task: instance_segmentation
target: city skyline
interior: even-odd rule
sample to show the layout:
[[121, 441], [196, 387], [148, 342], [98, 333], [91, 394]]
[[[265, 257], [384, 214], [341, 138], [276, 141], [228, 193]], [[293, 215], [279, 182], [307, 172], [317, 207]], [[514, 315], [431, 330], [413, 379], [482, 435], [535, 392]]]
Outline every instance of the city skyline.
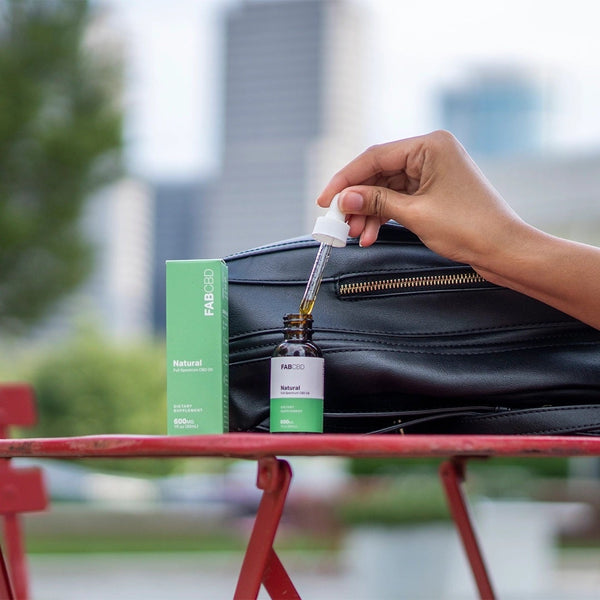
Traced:
[[[552, 10], [539, 0], [508, 1], [500, 3], [484, 3], [466, 0], [450, 3], [435, 1], [408, 5], [389, 0], [352, 0], [365, 10], [368, 44], [363, 57], [367, 75], [355, 83], [365, 95], [365, 145], [420, 134], [439, 126], [437, 95], [444, 86], [469, 75], [471, 68], [499, 65], [525, 67], [554, 95], [552, 118], [546, 123], [544, 149], [551, 152], [600, 147], [600, 121], [596, 108], [600, 90], [600, 44], [593, 19], [584, 18], [591, 10], [589, 3], [574, 0], [569, 11]], [[151, 178], [184, 178], [213, 175], [218, 169], [222, 152], [223, 87], [219, 72], [223, 58], [223, 30], [226, 10], [241, 4], [241, 0], [149, 0], [143, 1], [101, 0], [112, 9], [125, 34], [129, 76], [128, 162], [135, 174]]]
[[[183, 153], [190, 152], [189, 156], [181, 163], [187, 165], [186, 169], [177, 168], [173, 170], [168, 169], [169, 163], [164, 163], [161, 168], [151, 169], [152, 160], [158, 160], [157, 156], [151, 159], [147, 156], [148, 162], [145, 167], [146, 171], [141, 166], [145, 161], [138, 157], [139, 172], [132, 168], [130, 172], [133, 177], [149, 183], [149, 190], [154, 199], [149, 201], [154, 202], [154, 222], [153, 229], [138, 232], [142, 235], [151, 235], [154, 254], [154, 266], [147, 265], [146, 271], [153, 280], [143, 285], [152, 286], [153, 291], [151, 295], [155, 306], [149, 306], [150, 299], [149, 295], [137, 294], [138, 304], [132, 304], [132, 296], [127, 294], [126, 285], [121, 291], [117, 287], [105, 288], [107, 302], [116, 302], [117, 296], [109, 297], [109, 292], [118, 294], [123, 291], [123, 315], [132, 310], [143, 319], [150, 316], [152, 308], [154, 310], [152, 328], [155, 333], [161, 330], [161, 321], [164, 310], [164, 298], [163, 287], [160, 280], [163, 274], [162, 267], [165, 259], [177, 257], [184, 258], [219, 256], [230, 252], [223, 246], [223, 253], [215, 246], [211, 249], [203, 248], [203, 237], [206, 231], [205, 226], [193, 230], [193, 225], [198, 223], [196, 215], [201, 214], [204, 221], [208, 214], [205, 209], [208, 204], [215, 201], [214, 188], [204, 186], [198, 187], [202, 181], [213, 185], [221, 165], [221, 159], [226, 157], [224, 143], [220, 141], [219, 146], [223, 155], [219, 155], [219, 160], [215, 162], [213, 169], [200, 168], [198, 163], [199, 149], [195, 148], [192, 153], [189, 145], [182, 148]], [[548, 163], [548, 167], [541, 165], [537, 157], [532, 162], [527, 158], [518, 162], [518, 178], [519, 185], [506, 185], [506, 178], [515, 173], [515, 164], [508, 171], [502, 166], [492, 161], [485, 164], [485, 171], [491, 174], [492, 184], [500, 183], [500, 189], [508, 191], [507, 199], [523, 209], [528, 210], [527, 202], [536, 198], [528, 198], [522, 192], [526, 189], [528, 194], [532, 194], [540, 179], [545, 180], [547, 169], [557, 172], [565, 173], [567, 168], [572, 168], [568, 162]], [[588, 158], [584, 167], [583, 185], [569, 196], [571, 188], [565, 189], [561, 188], [561, 194], [566, 195], [565, 200], [573, 209], [580, 205], [585, 206], [593, 218], [587, 221], [585, 229], [581, 224], [574, 225], [570, 224], [571, 214], [564, 214], [552, 224], [563, 229], [559, 232], [583, 234], [593, 243], [596, 241], [595, 234], [592, 230], [596, 223], [595, 211], [593, 209], [593, 194], [596, 170], [595, 165], [600, 159], [600, 153], [586, 151]], [[276, 226], [267, 227], [262, 234], [262, 239], [255, 238], [251, 239], [242, 238], [238, 233], [230, 231], [227, 226], [227, 210], [221, 214], [212, 214], [210, 221], [213, 225], [217, 223], [221, 224], [222, 238], [226, 234], [232, 236], [234, 242], [241, 248], [250, 247], [259, 243], [268, 242], [310, 232], [311, 222], [309, 211], [302, 209], [302, 219], [297, 215], [293, 218], [294, 230], [288, 229]], [[305, 188], [302, 198], [303, 206], [312, 193], [316, 193], [315, 185], [336, 168], [335, 161], [340, 159], [342, 155], [338, 153], [340, 146], [335, 140], [340, 138], [335, 136], [343, 130], [342, 138], [348, 134], [347, 122], [342, 129], [335, 129], [336, 135], [326, 138], [327, 143], [319, 149], [325, 161], [318, 161], [320, 170], [319, 176], [308, 184], [311, 192], [307, 193]], [[332, 70], [341, 74], [346, 78], [343, 85], [332, 85], [331, 89], [336, 91], [338, 96], [355, 101], [365, 90], [360, 89], [353, 94], [351, 79], [347, 78], [348, 73], [358, 73], [357, 63], [351, 60], [346, 62], [337, 60], [336, 64], [340, 67]], [[145, 118], [149, 118], [151, 110], [135, 125], [135, 110], [136, 104], [130, 90], [126, 95], [126, 131], [129, 137], [130, 146], [127, 166], [131, 168], [131, 153], [133, 149], [135, 138], [135, 128], [141, 126]], [[535, 224], [536, 218], [540, 226], [545, 225], [538, 201], [532, 203], [532, 209], [529, 214]], [[177, 215], [173, 215], [173, 219], [165, 219], [163, 210], [174, 202], [179, 207]], [[291, 180], [287, 170], [274, 187], [284, 191]], [[170, 239], [176, 242], [175, 246], [170, 245], [167, 239], [161, 241], [158, 237], [164, 225], [170, 230]], [[223, 126], [226, 113], [224, 106], [220, 110], [224, 113], [213, 125], [216, 131], [220, 131]], [[436, 97], [432, 96], [429, 100], [432, 104], [435, 98], [440, 98], [443, 90], [440, 86], [440, 82], [436, 80]], [[353, 129], [351, 137], [363, 131], [359, 120], [355, 120]], [[232, 0], [227, 4], [230, 10], [235, 11], [236, 7], [244, 6], [242, 3]], [[141, 73], [132, 66], [125, 63], [130, 77]], [[177, 194], [181, 194], [182, 190], [186, 190], [187, 198], [178, 203]], [[220, 3], [215, 0], [210, 0], [209, 4], [203, 5], [203, 11], [210, 4], [213, 9]], [[171, 140], [177, 140], [177, 126], [169, 134]], [[290, 197], [286, 200], [292, 206], [296, 206], [299, 199]], [[249, 144], [244, 152], [256, 147], [250, 134]], [[148, 5], [156, 4], [164, 7], [162, 0], [149, 0]], [[364, 9], [364, 3], [350, 0], [350, 4]], [[174, 53], [161, 58], [174, 60], [177, 48], [172, 48]], [[192, 19], [189, 24], [188, 33], [193, 32], [196, 24]], [[179, 115], [179, 125], [188, 123], [184, 115]], [[236, 195], [243, 191], [243, 183], [238, 181]], [[171, 147], [171, 142], [165, 141], [163, 145], [168, 154]], [[364, 137], [365, 143], [384, 140], [370, 140], [367, 133]], [[541, 196], [546, 196], [549, 191], [539, 187]], [[102, 306], [102, 297], [97, 297], [100, 309], [105, 311]], [[365, 24], [365, 37], [368, 38], [369, 24]], [[428, 109], [435, 113], [436, 107], [433, 103]], [[293, 177], [307, 177], [307, 172], [300, 176], [297, 172]], [[463, 73], [468, 75], [471, 71], [465, 66]], [[239, 122], [234, 127], [235, 131], [244, 124]], [[185, 236], [192, 236], [194, 245], [190, 245], [190, 240]], [[225, 91], [223, 88], [223, 98], [220, 102], [224, 105]], [[196, 46], [191, 45], [187, 47], [191, 52]], [[184, 0], [188, 3], [198, 5], [192, 0]], [[160, 74], [156, 73], [156, 81], [160, 81]], [[456, 79], [450, 78], [451, 81], [460, 81], [460, 77]], [[111, 242], [107, 238], [106, 243], [107, 248]], [[237, 151], [244, 147], [237, 144]], [[160, 139], [160, 135], [156, 135], [155, 142]], [[125, 35], [127, 30], [122, 30], [120, 34]], [[521, 65], [522, 69], [527, 69], [527, 65]], [[138, 139], [136, 143], [142, 143], [143, 139]], [[224, 130], [221, 138], [226, 139]], [[348, 70], [349, 65], [356, 68]], [[248, 206], [256, 208], [251, 202]], [[148, 318], [148, 325], [150, 330], [150, 318]], [[190, 135], [190, 140], [194, 139], [194, 135]], [[216, 229], [212, 233], [219, 235]], [[160, 127], [165, 127], [166, 120]], [[137, 326], [132, 329], [142, 330]], [[365, 127], [367, 131], [372, 124]], [[334, 103], [330, 106], [340, 106]], [[190, 36], [195, 39], [195, 34]], [[600, 224], [596, 229], [600, 230]], [[108, 272], [107, 277], [112, 276]], [[138, 50], [143, 49], [138, 46]]]
[[314, 197], [342, 156], [348, 159], [361, 149], [359, 133], [363, 128], [360, 93], [352, 93], [352, 72], [358, 72], [357, 58], [364, 33], [362, 14], [349, 0], [326, 3], [316, 0], [249, 3], [233, 6], [227, 14], [226, 43], [222, 165], [215, 181], [215, 192], [206, 201], [200, 230], [203, 237], [202, 249], [206, 256], [221, 256], [274, 241], [302, 235], [311, 230], [317, 213]]

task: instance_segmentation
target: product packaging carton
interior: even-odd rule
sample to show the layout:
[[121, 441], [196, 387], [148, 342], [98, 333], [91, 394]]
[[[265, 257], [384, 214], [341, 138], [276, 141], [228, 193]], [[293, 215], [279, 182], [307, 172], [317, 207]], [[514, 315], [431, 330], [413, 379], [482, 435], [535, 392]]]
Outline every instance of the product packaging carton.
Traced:
[[167, 432], [171, 435], [215, 434], [228, 432], [228, 291], [227, 265], [221, 260], [200, 260], [170, 260], [166, 262], [166, 343], [167, 365]]

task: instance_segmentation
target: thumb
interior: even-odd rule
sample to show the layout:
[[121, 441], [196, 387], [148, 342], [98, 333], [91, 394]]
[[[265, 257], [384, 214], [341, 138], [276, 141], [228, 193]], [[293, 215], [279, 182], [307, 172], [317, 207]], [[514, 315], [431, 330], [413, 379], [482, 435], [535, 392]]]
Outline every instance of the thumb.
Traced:
[[385, 187], [371, 186], [366, 186], [354, 186], [347, 188], [340, 193], [338, 200], [338, 205], [341, 211], [346, 214], [351, 214], [368, 215], [377, 216], [383, 222], [397, 217], [399, 202], [402, 194]]

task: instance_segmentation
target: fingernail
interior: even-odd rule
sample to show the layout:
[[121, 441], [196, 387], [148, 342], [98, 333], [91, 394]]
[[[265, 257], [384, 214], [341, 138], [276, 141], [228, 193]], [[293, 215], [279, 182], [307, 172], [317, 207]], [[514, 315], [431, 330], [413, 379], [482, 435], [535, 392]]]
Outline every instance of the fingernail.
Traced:
[[360, 193], [351, 191], [344, 193], [340, 198], [342, 210], [347, 213], [350, 212], [358, 212], [362, 210], [364, 205], [364, 199]]

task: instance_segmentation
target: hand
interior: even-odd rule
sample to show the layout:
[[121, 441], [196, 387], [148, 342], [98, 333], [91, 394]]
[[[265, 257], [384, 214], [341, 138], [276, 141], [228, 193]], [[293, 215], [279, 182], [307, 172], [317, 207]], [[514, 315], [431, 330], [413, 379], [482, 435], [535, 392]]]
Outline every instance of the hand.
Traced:
[[371, 147], [339, 171], [326, 186], [317, 201], [320, 206], [327, 207], [335, 194], [340, 193], [339, 206], [349, 216], [350, 236], [359, 237], [362, 246], [369, 246], [376, 240], [380, 225], [391, 218], [415, 232], [432, 250], [455, 260], [476, 266], [487, 264], [488, 258], [497, 252], [498, 247], [507, 243], [507, 238], [512, 231], [515, 237], [525, 225], [488, 182], [457, 140], [449, 132], [439, 131], [427, 135]]
[[371, 147], [340, 170], [327, 185], [317, 200], [319, 206], [328, 207], [335, 194], [339, 194], [339, 208], [348, 215], [351, 236], [360, 236], [361, 245], [368, 246], [376, 240], [380, 224], [392, 218], [409, 228], [433, 251], [459, 262], [469, 264], [487, 280], [534, 297], [600, 329], [600, 248], [555, 237], [526, 224], [508, 205], [486, 179], [456, 139], [447, 132], [439, 131], [427, 135]]

